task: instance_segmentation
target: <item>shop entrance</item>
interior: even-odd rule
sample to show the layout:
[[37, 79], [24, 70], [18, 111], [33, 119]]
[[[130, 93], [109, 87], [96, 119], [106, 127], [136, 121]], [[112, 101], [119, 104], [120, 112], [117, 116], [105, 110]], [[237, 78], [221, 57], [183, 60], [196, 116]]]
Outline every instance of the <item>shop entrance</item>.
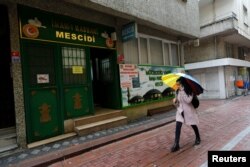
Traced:
[[28, 139], [28, 143], [63, 134], [64, 126], [64, 120], [75, 118], [90, 114], [93, 112], [93, 108], [91, 92], [89, 63], [89, 53], [88, 48], [72, 46], [69, 45], [65, 46], [50, 43], [38, 42], [26, 40], [22, 40], [22, 59], [24, 83], [26, 119]]
[[9, 27], [8, 16], [7, 7], [0, 5], [0, 18], [1, 22], [0, 27], [0, 64], [1, 68], [0, 73], [1, 78], [0, 97], [0, 129], [3, 129], [15, 126], [15, 119], [14, 104], [13, 85], [11, 75], [10, 66], [11, 62], [10, 53], [10, 36]]
[[115, 109], [120, 109], [121, 104], [119, 84], [118, 71], [116, 60], [116, 51], [114, 50], [103, 49], [97, 48], [90, 48], [91, 70], [92, 86], [94, 103], [95, 107], [99, 107]]

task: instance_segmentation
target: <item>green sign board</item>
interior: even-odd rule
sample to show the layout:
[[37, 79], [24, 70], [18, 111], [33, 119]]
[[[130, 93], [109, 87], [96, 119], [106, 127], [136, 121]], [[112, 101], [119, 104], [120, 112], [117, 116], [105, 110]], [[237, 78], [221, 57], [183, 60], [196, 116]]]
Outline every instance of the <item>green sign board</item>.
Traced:
[[135, 38], [137, 38], [137, 24], [134, 22], [130, 22], [132, 23], [129, 23], [123, 26], [122, 29], [122, 41], [125, 42]]
[[62, 43], [66, 43], [91, 46], [107, 48], [115, 48], [115, 42], [111, 38], [111, 33], [115, 32], [115, 29], [112, 27], [105, 26], [80, 20], [69, 17], [51, 13], [44, 11], [20, 5], [18, 8], [19, 18], [20, 32], [20, 36], [22, 39], [39, 40], [45, 41]]

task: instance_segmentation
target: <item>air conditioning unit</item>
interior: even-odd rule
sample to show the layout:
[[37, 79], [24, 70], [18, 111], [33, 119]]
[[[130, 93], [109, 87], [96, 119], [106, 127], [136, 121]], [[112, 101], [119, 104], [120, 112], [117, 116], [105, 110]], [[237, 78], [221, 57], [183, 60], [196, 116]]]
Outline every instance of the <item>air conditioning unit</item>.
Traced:
[[197, 39], [193, 41], [193, 43], [194, 47], [198, 47], [199, 45], [199, 39]]

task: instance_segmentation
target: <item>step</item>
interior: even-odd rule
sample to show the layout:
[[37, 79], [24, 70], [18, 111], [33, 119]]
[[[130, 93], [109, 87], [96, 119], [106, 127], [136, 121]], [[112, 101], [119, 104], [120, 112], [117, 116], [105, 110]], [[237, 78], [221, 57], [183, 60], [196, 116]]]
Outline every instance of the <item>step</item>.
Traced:
[[10, 138], [0, 139], [0, 148], [15, 144], [17, 143], [16, 138], [17, 137], [14, 137]]
[[114, 111], [104, 112], [100, 114], [97, 113], [96, 115], [90, 116], [74, 119], [74, 127], [75, 127], [88, 124], [93, 123], [104, 120], [116, 117], [122, 116], [124, 115], [122, 111], [123, 110], [116, 110]]
[[6, 128], [0, 129], [0, 136], [7, 134], [14, 133], [16, 133], [16, 128], [14, 127], [8, 127], [10, 128]]
[[65, 139], [75, 136], [76, 136], [76, 133], [73, 132], [71, 133], [64, 134], [50, 138], [43, 140], [28, 144], [27, 146], [28, 148], [32, 148], [36, 147], [50, 143]]
[[10, 134], [6, 134], [0, 135], [0, 140], [7, 140], [12, 138], [16, 138], [16, 133], [8, 133]]
[[1, 152], [0, 157], [5, 155], [1, 153], [12, 150], [18, 148], [18, 146], [15, 142], [15, 144], [11, 144], [3, 147], [0, 147], [0, 154]]
[[81, 136], [84, 135], [95, 132], [114, 127], [127, 124], [127, 117], [125, 116], [120, 116], [116, 117], [100, 121], [84, 125], [74, 127], [77, 134]]

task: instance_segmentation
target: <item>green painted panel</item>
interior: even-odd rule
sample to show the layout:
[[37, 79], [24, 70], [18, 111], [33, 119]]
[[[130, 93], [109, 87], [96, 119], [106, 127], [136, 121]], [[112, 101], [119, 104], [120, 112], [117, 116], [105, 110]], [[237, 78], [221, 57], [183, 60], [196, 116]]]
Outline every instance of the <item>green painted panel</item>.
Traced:
[[65, 88], [64, 91], [64, 97], [65, 101], [64, 105], [65, 111], [65, 117], [68, 118], [73, 118], [84, 115], [90, 114], [91, 110], [89, 107], [90, 99], [88, 95], [89, 90], [88, 87], [75, 87], [71, 88]]
[[113, 41], [110, 34], [116, 31], [113, 27], [104, 26], [99, 24], [93, 23], [88, 22], [65, 16], [52, 13], [25, 6], [20, 5], [18, 6], [20, 33], [20, 37], [23, 39], [35, 40], [39, 40], [51, 42], [74, 44], [89, 46], [101, 47], [106, 48], [115, 49], [116, 45], [115, 46], [115, 41]]
[[44, 90], [34, 90], [30, 92], [30, 101], [31, 127], [32, 131], [31, 135], [32, 137], [31, 141], [36, 141], [44, 139], [60, 134], [60, 130], [59, 123], [58, 115], [57, 96], [57, 91], [54, 89], [48, 89]]

